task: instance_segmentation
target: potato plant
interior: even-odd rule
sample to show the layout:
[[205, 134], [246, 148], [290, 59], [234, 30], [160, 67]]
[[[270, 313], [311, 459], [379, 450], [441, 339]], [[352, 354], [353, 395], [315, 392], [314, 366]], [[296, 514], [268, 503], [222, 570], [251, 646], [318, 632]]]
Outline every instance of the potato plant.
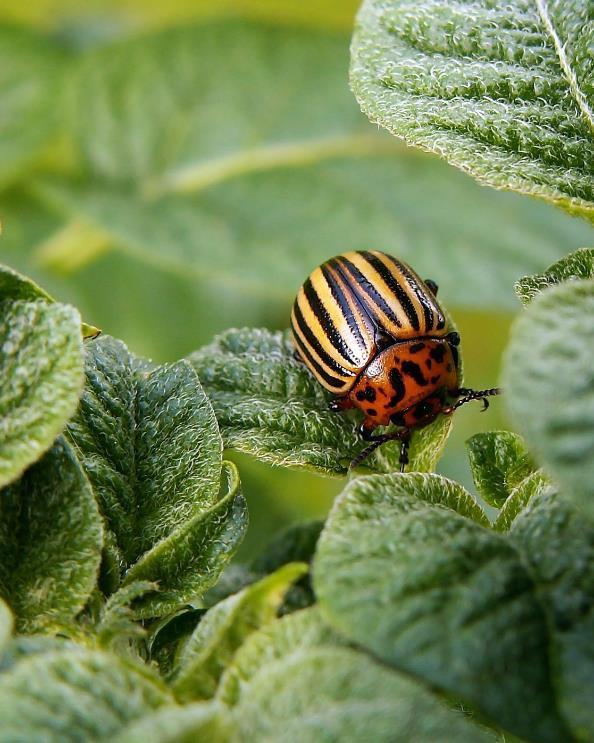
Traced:
[[[592, 11], [582, 2], [473, 2], [365, 0], [356, 19], [351, 48], [351, 87], [368, 119], [414, 146], [440, 155], [450, 166], [407, 149], [361, 117], [346, 87], [340, 33], [228, 19], [160, 31], [76, 51], [22, 29], [0, 27], [0, 54], [13, 62], [0, 79], [0, 134], [3, 223], [8, 254], [38, 232], [36, 255], [41, 263], [70, 266], [112, 251], [169, 272], [207, 278], [210, 285], [242, 286], [257, 306], [265, 289], [284, 302], [318, 259], [319, 245], [398, 251], [402, 236], [449, 293], [468, 306], [508, 306], [515, 282], [517, 316], [503, 361], [502, 386], [512, 429], [475, 433], [466, 446], [478, 498], [457, 482], [434, 472], [455, 419], [443, 418], [414, 434], [407, 473], [398, 472], [398, 445], [385, 445], [353, 472], [348, 465], [364, 445], [357, 433], [357, 416], [330, 413], [327, 394], [295, 358], [288, 331], [249, 327], [227, 329], [175, 362], [155, 363], [106, 332], [19, 271], [0, 266], [0, 741], [442, 741], [592, 741], [594, 735], [594, 249], [587, 247], [594, 217]], [[231, 562], [247, 530], [249, 509], [233, 451], [281, 467], [341, 478], [344, 486], [325, 521], [300, 522], [279, 533], [251, 561]], [[307, 80], [283, 107], [271, 102], [277, 79]], [[46, 149], [59, 130], [71, 155], [57, 167]], [[25, 72], [34, 82], [23, 96], [7, 95]], [[497, 190], [483, 189], [452, 165]], [[232, 50], [209, 66], [222, 47]], [[245, 149], [231, 157], [229, 142]]]

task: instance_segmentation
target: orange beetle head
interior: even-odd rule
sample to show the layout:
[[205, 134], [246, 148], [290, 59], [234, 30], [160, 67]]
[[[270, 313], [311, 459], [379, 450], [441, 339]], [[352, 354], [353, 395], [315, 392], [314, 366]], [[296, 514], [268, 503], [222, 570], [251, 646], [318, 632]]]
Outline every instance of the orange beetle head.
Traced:
[[366, 416], [365, 426], [370, 429], [378, 425], [394, 424], [414, 428], [425, 425], [434, 419], [448, 404], [448, 394], [455, 396], [459, 386], [458, 371], [453, 344], [447, 339], [436, 339], [430, 338], [394, 343], [375, 357], [364, 370], [349, 393], [349, 399], [353, 406], [360, 408]]

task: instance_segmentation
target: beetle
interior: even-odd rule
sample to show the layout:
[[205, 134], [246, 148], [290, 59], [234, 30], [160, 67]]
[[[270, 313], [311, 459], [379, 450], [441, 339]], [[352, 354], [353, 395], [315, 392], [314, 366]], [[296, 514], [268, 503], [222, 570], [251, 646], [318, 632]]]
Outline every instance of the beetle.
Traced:
[[[321, 385], [335, 395], [329, 406], [333, 412], [359, 408], [365, 417], [358, 431], [368, 444], [351, 463], [351, 467], [357, 466], [381, 444], [393, 440], [400, 440], [400, 470], [404, 471], [412, 431], [430, 423], [441, 414], [449, 415], [462, 405], [472, 400], [483, 400], [483, 410], [489, 406], [488, 397], [501, 393], [500, 389], [473, 390], [459, 386], [458, 348], [461, 337], [452, 328], [436, 297], [439, 286], [431, 280], [423, 280], [403, 261], [379, 251], [352, 251], [333, 257], [314, 269], [298, 292], [291, 315], [291, 323], [296, 359], [304, 363]], [[372, 432], [377, 426], [395, 425], [395, 430], [377, 435]]]

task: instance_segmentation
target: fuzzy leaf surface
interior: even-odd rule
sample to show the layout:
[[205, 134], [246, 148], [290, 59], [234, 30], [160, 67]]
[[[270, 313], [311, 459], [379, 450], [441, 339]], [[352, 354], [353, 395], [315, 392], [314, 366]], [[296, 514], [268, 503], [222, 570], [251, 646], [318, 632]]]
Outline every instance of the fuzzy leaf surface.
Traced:
[[176, 706], [166, 706], [151, 714], [144, 716], [129, 724], [113, 739], [113, 743], [197, 743], [221, 743], [232, 740], [227, 711], [223, 706], [213, 702]]
[[74, 308], [62, 304], [47, 305], [40, 302], [8, 301], [0, 302], [0, 486], [7, 484], [19, 476], [25, 468], [40, 457], [52, 444], [76, 409], [83, 382], [82, 340], [80, 330], [80, 317]]
[[307, 609], [276, 621], [251, 636], [238, 652], [229, 674], [239, 685], [235, 688], [234, 717], [241, 738], [248, 740], [358, 741], [365, 740], [384, 741], [405, 740], [432, 741], [450, 736], [461, 741], [486, 741], [492, 738], [456, 712], [448, 709], [420, 685], [378, 664], [365, 654], [348, 648], [323, 621], [317, 609]]
[[511, 732], [534, 741], [555, 742], [568, 734], [556, 710], [548, 659], [549, 640], [545, 618], [533, 582], [516, 549], [506, 539], [465, 515], [460, 505], [472, 500], [462, 487], [437, 476], [411, 474], [359, 478], [349, 483], [335, 504], [320, 539], [314, 565], [314, 587], [325, 618], [338, 631], [372, 651], [379, 659], [422, 679], [471, 705]]
[[222, 447], [214, 414], [194, 372], [185, 361], [147, 372], [121, 341], [105, 336], [86, 344], [86, 384], [78, 413], [69, 425], [68, 431], [79, 452], [99, 501], [102, 513], [128, 566], [175, 528], [216, 503], [220, 485]]
[[528, 305], [531, 301], [547, 287], [577, 279], [594, 279], [594, 248], [582, 248], [566, 256], [546, 269], [543, 273], [524, 277], [514, 284], [516, 293], [524, 305]]
[[592, 484], [594, 480], [594, 323], [594, 281], [574, 281], [548, 289], [536, 298], [514, 324], [504, 362], [503, 385], [506, 390], [506, 400], [514, 422], [538, 458], [567, 489], [568, 494], [584, 512], [594, 518], [594, 502]]
[[221, 497], [209, 509], [200, 511], [171, 531], [171, 533], [142, 555], [126, 574], [122, 590], [135, 581], [153, 581], [159, 584], [159, 591], [135, 602], [133, 607], [136, 617], [143, 618], [158, 616], [170, 613], [193, 598], [203, 595], [216, 581], [243, 539], [248, 523], [247, 503], [241, 491], [238, 472], [231, 462], [223, 462]]
[[[275, 306], [276, 313], [289, 306], [299, 286], [314, 267], [336, 253], [374, 246], [410, 261], [418, 272], [436, 279], [447, 302], [474, 307], [514, 307], [511, 286], [516, 279], [560, 258], [563, 250], [592, 243], [592, 229], [547, 206], [514, 195], [488, 193], [468, 177], [431, 158], [406, 149], [386, 134], [381, 137], [360, 112], [347, 86], [349, 40], [346, 35], [228, 20], [154, 33], [89, 50], [82, 60], [70, 93], [71, 136], [80, 172], [71, 178], [37, 178], [34, 193], [68, 221], [98, 231], [110, 246], [165, 274], [201, 283], [212, 291], [222, 290]], [[77, 243], [61, 258], [66, 267], [81, 259]], [[240, 315], [225, 324], [249, 323]], [[443, 205], [443, 193], [449, 194], [447, 210]]]
[[517, 487], [515, 487], [512, 491], [500, 510], [493, 524], [493, 528], [497, 531], [505, 532], [508, 531], [515, 519], [524, 509], [533, 497], [540, 494], [545, 490], [551, 487], [551, 480], [542, 470], [538, 470], [525, 478]]
[[591, 176], [594, 164], [594, 92], [591, 57], [594, 29], [587, 5], [576, 0], [569, 2], [516, 0], [501, 5], [484, 0], [472, 3], [429, 0], [419, 5], [397, 0], [366, 0], [359, 13], [352, 48], [351, 82], [358, 101], [369, 118], [411, 144], [441, 155], [450, 163], [475, 176], [482, 183], [544, 198], [570, 211], [594, 220], [594, 187]]
[[24, 659], [10, 671], [0, 676], [0, 740], [4, 743], [17, 740], [56, 742], [109, 740], [130, 721], [137, 719], [172, 701], [170, 694], [156, 676], [113, 655], [96, 651], [76, 649], [40, 654]]
[[299, 578], [307, 572], [307, 565], [303, 563], [290, 563], [217, 604], [208, 611], [184, 646], [179, 658], [179, 669], [173, 683], [173, 689], [177, 698], [182, 701], [208, 699], [214, 696], [221, 675], [232, 659], [236, 651], [251, 633], [274, 619], [288, 589]]
[[510, 528], [509, 536], [519, 548], [538, 585], [540, 598], [546, 610], [554, 640], [551, 646], [560, 709], [577, 740], [590, 740], [594, 735], [594, 714], [590, 701], [594, 693], [594, 650], [592, 646], [592, 637], [594, 633], [594, 528], [582, 518], [571, 502], [559, 494], [551, 490], [533, 498], [525, 511], [518, 516]]
[[[330, 397], [304, 366], [294, 359], [292, 345], [287, 334], [259, 329], [229, 330], [189, 357], [214, 407], [226, 447], [250, 454], [264, 461], [279, 465], [301, 467], [335, 475], [346, 472], [350, 462], [365, 445], [357, 431], [358, 417], [330, 412], [328, 408]], [[433, 469], [448, 436], [451, 420], [443, 415], [432, 424], [413, 434], [410, 455], [410, 468], [421, 471]], [[398, 445], [388, 444], [379, 448], [362, 466], [378, 472], [398, 469]]]
[[60, 438], [41, 460], [27, 470], [19, 480], [0, 491], [0, 594], [14, 610], [18, 631], [30, 632], [71, 620], [83, 607], [95, 586], [101, 557], [102, 543], [102, 526], [97, 506], [88, 481], [70, 445]]
[[479, 492], [486, 502], [495, 507], [500, 508], [514, 489], [525, 478], [530, 475], [534, 468], [521, 437], [509, 431], [493, 431], [473, 435], [466, 443], [471, 468], [475, 484]]

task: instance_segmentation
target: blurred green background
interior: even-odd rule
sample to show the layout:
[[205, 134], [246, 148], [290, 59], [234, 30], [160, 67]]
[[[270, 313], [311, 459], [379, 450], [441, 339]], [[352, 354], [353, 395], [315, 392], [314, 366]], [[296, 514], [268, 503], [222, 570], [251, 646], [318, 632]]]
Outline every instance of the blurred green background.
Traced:
[[[519, 309], [512, 283], [522, 275], [539, 271], [572, 249], [592, 244], [592, 227], [545, 204], [520, 196], [488, 190], [431, 156], [408, 149], [362, 117], [348, 86], [349, 40], [357, 4], [351, 0], [223, 0], [117, 1], [31, 0], [26, 3], [0, 2], [0, 260], [32, 276], [59, 299], [77, 304], [87, 321], [122, 339], [137, 353], [161, 362], [182, 357], [228, 327], [247, 325], [286, 328], [293, 296], [310, 270], [329, 256], [350, 249], [379, 249], [397, 254], [440, 285], [441, 298], [455, 318], [462, 336], [466, 382], [477, 387], [496, 385], [510, 323]], [[251, 555], [272, 532], [293, 521], [324, 515], [343, 482], [300, 472], [274, 469], [234, 453], [240, 468], [253, 522], [241, 554]], [[472, 487], [463, 442], [472, 432], [505, 426], [504, 403], [496, 399], [487, 415], [468, 405], [458, 415], [439, 471]]]

